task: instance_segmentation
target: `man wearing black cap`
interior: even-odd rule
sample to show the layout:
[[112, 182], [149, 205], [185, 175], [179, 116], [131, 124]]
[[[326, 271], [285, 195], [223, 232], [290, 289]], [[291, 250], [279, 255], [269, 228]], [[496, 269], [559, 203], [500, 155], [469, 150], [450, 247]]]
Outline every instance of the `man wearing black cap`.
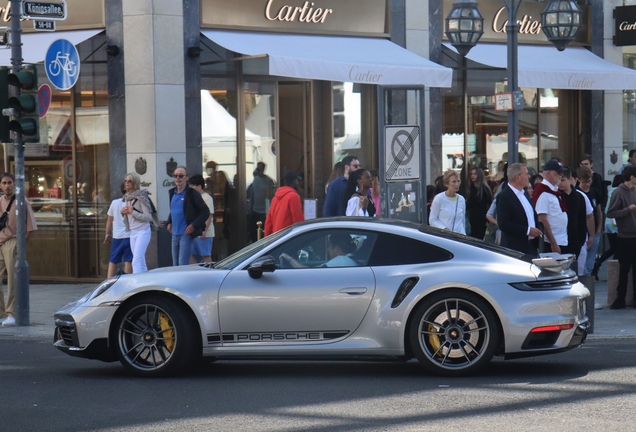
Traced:
[[282, 186], [277, 190], [275, 195], [271, 202], [265, 223], [265, 236], [274, 233], [295, 223], [304, 220], [304, 216], [300, 199], [297, 189], [299, 177], [295, 171], [287, 171], [284, 175], [282, 181]]
[[552, 252], [561, 253], [561, 246], [567, 246], [568, 242], [567, 225], [568, 225], [567, 202], [562, 196], [561, 191], [557, 188], [563, 174], [567, 169], [560, 164], [556, 159], [550, 159], [544, 166], [542, 174], [545, 179], [540, 183], [535, 185], [532, 198], [538, 218], [539, 222], [543, 224], [544, 240], [550, 245], [545, 245], [545, 252]]

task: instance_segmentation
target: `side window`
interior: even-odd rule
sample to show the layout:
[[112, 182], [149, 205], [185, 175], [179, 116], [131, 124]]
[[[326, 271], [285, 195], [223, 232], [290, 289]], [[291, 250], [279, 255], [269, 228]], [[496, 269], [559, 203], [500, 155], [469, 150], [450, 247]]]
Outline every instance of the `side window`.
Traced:
[[419, 240], [390, 234], [380, 234], [375, 242], [375, 246], [368, 262], [368, 266], [379, 266], [402, 265], [426, 263], [438, 262], [450, 260], [453, 256], [450, 252], [446, 250]]
[[367, 266], [375, 242], [378, 236], [376, 233], [358, 230], [334, 229], [304, 233], [272, 250], [270, 254], [277, 260], [277, 268], [339, 267]]

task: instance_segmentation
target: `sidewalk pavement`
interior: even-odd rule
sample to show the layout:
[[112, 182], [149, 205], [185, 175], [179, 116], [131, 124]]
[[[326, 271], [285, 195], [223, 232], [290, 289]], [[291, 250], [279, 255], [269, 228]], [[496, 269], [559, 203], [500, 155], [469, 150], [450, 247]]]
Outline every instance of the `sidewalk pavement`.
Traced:
[[[27, 338], [32, 337], [49, 338], [53, 342], [54, 328], [53, 314], [60, 308], [68, 303], [77, 299], [96, 287], [96, 283], [79, 283], [75, 284], [30, 284], [30, 304], [29, 314], [31, 326], [0, 327], [0, 337], [13, 336]], [[610, 310], [607, 304], [607, 283], [605, 279], [606, 273], [602, 270], [599, 276], [601, 280], [595, 283], [595, 301], [603, 305], [603, 309], [594, 311], [594, 332], [587, 337], [591, 339], [618, 338], [625, 337], [636, 338], [636, 309], [630, 307], [620, 310]]]

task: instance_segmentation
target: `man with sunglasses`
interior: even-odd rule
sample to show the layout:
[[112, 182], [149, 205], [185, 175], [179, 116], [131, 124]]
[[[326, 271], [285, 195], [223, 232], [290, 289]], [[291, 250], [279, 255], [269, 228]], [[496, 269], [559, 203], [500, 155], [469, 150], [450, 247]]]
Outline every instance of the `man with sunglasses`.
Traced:
[[350, 173], [354, 172], [360, 168], [360, 163], [356, 156], [351, 155], [345, 157], [342, 161], [344, 169], [343, 175], [337, 178], [330, 183], [327, 189], [327, 194], [323, 206], [323, 217], [345, 216], [346, 210], [344, 195], [347, 183]]
[[200, 193], [188, 186], [188, 181], [187, 168], [180, 166], [175, 169], [173, 177], [176, 187], [169, 190], [170, 204], [170, 213], [167, 220], [167, 229], [172, 235], [172, 257], [174, 266], [188, 265], [191, 253], [191, 248], [193, 240], [202, 234], [210, 215], [210, 211]]

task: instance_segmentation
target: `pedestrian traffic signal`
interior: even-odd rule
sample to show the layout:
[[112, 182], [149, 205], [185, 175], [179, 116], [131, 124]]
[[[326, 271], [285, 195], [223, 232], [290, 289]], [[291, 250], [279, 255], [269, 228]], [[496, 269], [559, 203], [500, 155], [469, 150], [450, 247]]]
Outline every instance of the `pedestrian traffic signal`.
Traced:
[[18, 95], [8, 99], [8, 106], [14, 109], [19, 117], [14, 119], [9, 122], [9, 130], [21, 133], [23, 142], [32, 142], [39, 143], [40, 139], [39, 132], [38, 91], [37, 84], [37, 71], [35, 65], [28, 65], [18, 72], [9, 74], [7, 78], [7, 83], [19, 89]]
[[7, 78], [9, 74], [9, 68], [5, 67], [0, 67], [0, 142], [10, 142], [10, 137], [9, 122], [10, 120], [8, 116], [1, 115], [3, 110], [9, 107], [8, 104], [9, 94], [8, 87]]

